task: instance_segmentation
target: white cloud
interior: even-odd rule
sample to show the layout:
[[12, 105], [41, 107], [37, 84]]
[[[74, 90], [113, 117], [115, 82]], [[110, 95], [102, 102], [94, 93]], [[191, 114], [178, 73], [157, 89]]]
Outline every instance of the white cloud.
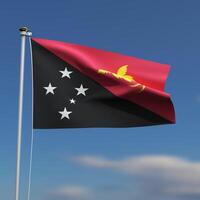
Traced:
[[78, 156], [73, 158], [73, 161], [82, 165], [98, 168], [104, 168], [128, 174], [137, 177], [137, 182], [142, 191], [147, 194], [152, 196], [152, 198], [160, 195], [164, 198], [173, 197], [174, 199], [178, 199], [182, 198], [187, 199], [200, 199], [200, 162], [191, 162], [191, 161], [175, 157], [165, 156], [150, 156], [130, 157], [125, 159], [119, 160], [111, 160], [99, 157], [93, 156]]
[[113, 161], [110, 161], [106, 159], [99, 157], [93, 156], [89, 156], [86, 155], [82, 156], [77, 156], [72, 158], [72, 160], [79, 163], [84, 165], [89, 166], [100, 168], [109, 168], [113, 166]]
[[90, 191], [87, 187], [79, 186], [65, 186], [57, 188], [51, 192], [51, 195], [62, 198], [69, 199], [85, 199], [89, 197], [91, 192]]

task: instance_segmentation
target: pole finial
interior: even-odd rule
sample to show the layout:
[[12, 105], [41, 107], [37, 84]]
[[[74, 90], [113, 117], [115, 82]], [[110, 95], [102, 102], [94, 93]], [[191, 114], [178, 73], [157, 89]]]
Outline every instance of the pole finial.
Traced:
[[22, 27], [19, 29], [21, 37], [22, 36], [32, 37], [32, 32], [30, 32], [28, 28], [24, 26], [25, 27]]
[[28, 32], [28, 28], [24, 26], [25, 27], [22, 27], [18, 30], [21, 32]]

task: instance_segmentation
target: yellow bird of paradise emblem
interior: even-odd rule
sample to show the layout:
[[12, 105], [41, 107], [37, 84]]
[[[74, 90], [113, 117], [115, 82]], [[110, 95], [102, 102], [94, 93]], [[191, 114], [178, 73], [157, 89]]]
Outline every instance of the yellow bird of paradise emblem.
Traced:
[[98, 72], [100, 74], [110, 74], [114, 76], [115, 78], [122, 79], [130, 83], [130, 87], [131, 87], [135, 88], [138, 92], [142, 92], [145, 88], [145, 86], [141, 84], [136, 82], [133, 77], [133, 76], [127, 74], [128, 66], [129, 65], [124, 65], [120, 67], [119, 67], [117, 71], [117, 73], [113, 73], [109, 71], [103, 69], [99, 69]]

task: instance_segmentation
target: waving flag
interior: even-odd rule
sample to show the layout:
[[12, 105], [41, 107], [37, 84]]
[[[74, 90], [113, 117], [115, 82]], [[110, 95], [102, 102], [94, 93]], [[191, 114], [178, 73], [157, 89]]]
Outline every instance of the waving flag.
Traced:
[[170, 95], [164, 91], [165, 84], [169, 71], [169, 66], [167, 65], [110, 52], [80, 45], [43, 39], [32, 38], [33, 66], [34, 96], [34, 128], [40, 129], [47, 128], [70, 128], [93, 127], [128, 127], [154, 125], [171, 123], [175, 123], [175, 115], [173, 105], [170, 99]]

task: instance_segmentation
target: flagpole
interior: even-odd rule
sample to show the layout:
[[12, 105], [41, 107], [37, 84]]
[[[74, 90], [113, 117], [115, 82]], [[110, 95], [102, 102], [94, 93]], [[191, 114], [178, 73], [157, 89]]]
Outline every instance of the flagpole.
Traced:
[[23, 103], [23, 99], [24, 81], [24, 73], [25, 55], [25, 51], [26, 37], [28, 32], [28, 28], [24, 27], [23, 27], [19, 29], [21, 38], [21, 46], [20, 65], [20, 74], [19, 87], [19, 91], [18, 110], [18, 127], [17, 142], [17, 146], [16, 165], [16, 181], [15, 196], [15, 200], [19, 200], [20, 194], [20, 169], [21, 151], [21, 146], [22, 128], [22, 121]]

